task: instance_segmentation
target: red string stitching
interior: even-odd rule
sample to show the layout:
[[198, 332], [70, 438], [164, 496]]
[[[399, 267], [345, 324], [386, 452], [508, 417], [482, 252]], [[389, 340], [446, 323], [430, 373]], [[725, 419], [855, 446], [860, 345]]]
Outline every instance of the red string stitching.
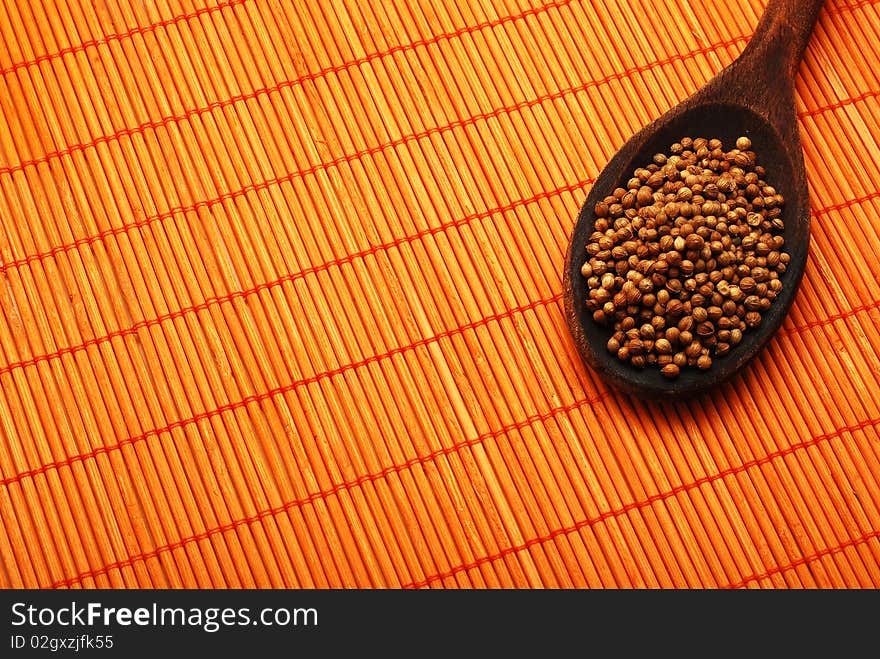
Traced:
[[252, 516], [231, 522], [138, 555], [104, 566], [95, 572], [84, 573], [76, 577], [54, 583], [51, 588], [67, 586], [87, 578], [91, 575], [103, 574], [110, 570], [128, 566], [139, 560], [146, 560], [168, 551], [172, 551], [189, 543], [203, 540], [219, 533], [224, 533], [243, 525], [252, 523], [268, 516], [273, 516], [333, 495], [343, 490], [348, 490], [386, 477], [417, 465], [433, 461], [439, 457], [449, 455], [512, 431], [522, 429], [535, 423], [548, 420], [559, 414], [568, 412], [588, 404], [593, 404], [606, 397], [611, 392], [605, 391], [592, 398], [583, 399], [548, 411], [544, 413], [532, 415], [523, 420], [508, 425], [494, 431], [487, 432], [475, 438], [458, 442], [450, 446], [435, 450], [425, 455], [411, 458], [403, 463], [387, 467], [377, 472], [334, 485], [326, 490], [310, 494], [305, 497], [287, 502], [279, 506], [258, 512]]
[[[454, 38], [521, 19], [570, 4], [571, 0], [560, 0], [537, 8], [445, 33], [429, 38], [397, 46], [295, 78], [220, 101], [215, 101], [203, 107], [186, 110], [182, 113], [143, 123], [134, 128], [123, 128], [110, 135], [98, 137], [91, 141], [70, 146], [12, 166], [0, 167], [0, 174], [23, 170], [27, 166], [37, 165], [53, 158], [61, 157], [127, 136], [131, 136], [196, 116], [281, 90], [307, 81], [314, 80], [400, 52], [405, 52], [436, 43], [444, 39]], [[674, 62], [692, 58], [749, 39], [751, 35], [744, 35], [685, 53], [631, 68], [579, 86], [541, 97], [537, 101], [551, 100], [555, 93], [558, 97], [639, 73]], [[836, 109], [880, 94], [880, 92], [866, 92], [856, 97], [842, 100], [830, 105], [802, 112], [799, 116], [805, 117]], [[202, 10], [143, 28], [136, 28], [122, 35], [113, 35], [107, 40], [151, 30], [157, 27], [192, 18], [200, 13], [246, 1], [234, 0], [226, 5]], [[874, 4], [878, 0], [865, 0], [857, 4], [829, 10], [830, 14], [852, 11], [866, 4]], [[14, 66], [19, 68], [33, 64], [33, 60]], [[516, 104], [507, 111], [522, 109]], [[51, 59], [58, 54], [44, 58]]]
[[[74, 46], [68, 46], [54, 53], [41, 55], [33, 59], [12, 64], [0, 70], [0, 75], [6, 75], [15, 71], [58, 58], [68, 54], [80, 52], [90, 47], [95, 47], [134, 36], [138, 34], [144, 34], [206, 14], [244, 3], [247, 0], [228, 0], [215, 6], [201, 8], [193, 12], [166, 19], [146, 26], [137, 26], [125, 32], [86, 41]], [[348, 63], [347, 66], [355, 66], [368, 62], [373, 59], [409, 50], [441, 40], [452, 38], [487, 28], [493, 28], [515, 20], [538, 14], [570, 4], [572, 0], [558, 0], [553, 2], [515, 14], [457, 29], [431, 38], [393, 47], [385, 51], [378, 52]], [[854, 11], [864, 6], [874, 4], [879, 0], [861, 0], [855, 3], [841, 5], [825, 10], [830, 15]]]
[[[274, 93], [361, 63], [356, 61], [325, 68], [319, 72], [284, 81], [219, 101], [214, 101], [206, 106], [187, 110], [180, 114], [167, 116], [157, 120], [147, 121], [133, 128], [123, 128], [109, 135], [101, 136], [88, 142], [71, 145], [40, 157], [9, 166], [0, 167], [0, 174], [14, 173], [30, 166], [42, 164], [52, 159], [67, 156], [125, 136], [129, 137], [143, 133], [147, 130], [166, 127], [171, 123], [185, 120], [262, 96]], [[430, 129], [401, 138], [406, 142], [474, 123], [478, 121], [529, 108], [550, 100], [554, 100], [617, 80], [676, 62], [690, 59], [749, 39], [745, 35], [729, 40], [641, 65], [575, 86], [560, 89], [533, 99], [505, 106], [436, 128]], [[399, 145], [396, 140], [387, 144], [368, 148], [343, 157], [349, 162], [388, 148]], [[362, 60], [385, 56], [388, 51], [366, 56]], [[428, 41], [439, 40], [439, 37]]]
[[192, 12], [167, 19], [145, 26], [139, 26], [132, 28], [125, 32], [113, 34], [100, 38], [86, 41], [74, 46], [68, 46], [54, 53], [41, 55], [33, 59], [12, 64], [0, 70], [0, 75], [4, 76], [22, 69], [85, 50], [89, 48], [104, 45], [140, 34], [146, 34], [160, 28], [166, 27], [243, 3], [247, 0], [228, 0], [214, 6], [201, 8]]
[[849, 310], [834, 314], [822, 319], [810, 321], [802, 325], [794, 326], [790, 328], [780, 328], [776, 334], [783, 335], [797, 333], [803, 333], [819, 327], [831, 324], [839, 320], [850, 318], [860, 313], [866, 312], [880, 307], [880, 299], [868, 303], [857, 306]]
[[[299, 380], [266, 392], [245, 398], [238, 402], [229, 404], [142, 434], [133, 438], [127, 438], [112, 446], [97, 448], [91, 451], [37, 467], [0, 480], [1, 487], [50, 470], [72, 465], [73, 463], [94, 457], [146, 439], [150, 436], [158, 436], [164, 432], [232, 410], [263, 400], [307, 384], [373, 363], [453, 335], [461, 333], [536, 307], [549, 305], [561, 299], [561, 293], [557, 293], [549, 298], [532, 302], [524, 306], [511, 309], [438, 334], [359, 361], [344, 365], [332, 370], [318, 373], [303, 380]], [[780, 329], [778, 333], [782, 335], [802, 332], [846, 318], [865, 311], [880, 307], [880, 299], [870, 304], [860, 306], [848, 311], [835, 314], [824, 319], [786, 329]]]
[[214, 409], [199, 413], [185, 419], [174, 421], [166, 425], [120, 441], [114, 445], [97, 447], [93, 450], [38, 467], [3, 479], [0, 486], [4, 486], [20, 480], [89, 459], [143, 441], [151, 436], [156, 436], [235, 410], [270, 399], [277, 395], [285, 393], [310, 384], [342, 374], [439, 341], [514, 315], [543, 306], [547, 306], [561, 300], [561, 292], [548, 298], [531, 302], [525, 305], [507, 310], [437, 334], [391, 350], [293, 381], [258, 394], [247, 396], [238, 401], [222, 405]]
[[[511, 431], [520, 429], [537, 422], [543, 422], [587, 405], [592, 405], [610, 395], [611, 391], [604, 391], [596, 396], [573, 402], [484, 434], [474, 439], [463, 441], [423, 456], [412, 458], [401, 465], [395, 465], [332, 487], [325, 491], [312, 494], [225, 524], [151, 550], [54, 583], [49, 588], [66, 587], [90, 577], [98, 576], [112, 570], [128, 566], [139, 560], [147, 560], [165, 552], [175, 550], [189, 543], [199, 541], [263, 519], [332, 495], [344, 489], [348, 489], [377, 480], [411, 467], [503, 435]], [[402, 587], [407, 588], [418, 588], [509, 555], [598, 523], [612, 517], [617, 517], [695, 488], [744, 471], [801, 449], [829, 440], [846, 432], [853, 432], [872, 425], [880, 424], [880, 418], [868, 420], [830, 432], [780, 450], [765, 456], [699, 479], [689, 484], [678, 486], [667, 492], [651, 496], [642, 501], [634, 502], [538, 538], [533, 539], [514, 547], [510, 547], [493, 554], [414, 583]]]
[[[196, 211], [201, 207], [207, 208], [258, 191], [346, 163], [350, 163], [386, 150], [428, 137], [531, 107], [597, 86], [677, 61], [681, 61], [749, 39], [743, 36], [639, 66], [573, 87], [555, 91], [537, 98], [502, 107], [483, 113], [401, 137], [394, 140], [338, 157], [326, 163], [321, 163], [255, 184], [249, 184], [238, 190], [224, 193], [212, 199], [175, 207], [161, 213], [118, 227], [113, 227], [53, 248], [48, 251], [16, 259], [0, 265], [0, 274], [13, 267], [21, 267], [104, 239], [171, 218], [176, 214]], [[47, 161], [51, 158], [65, 156], [123, 136], [130, 136], [202, 113], [251, 98], [262, 93], [268, 93], [301, 82], [305, 77], [246, 94], [242, 94], [225, 101], [216, 101], [207, 106], [152, 122], [147, 122], [133, 129], [123, 129], [110, 136], [103, 136], [85, 144], [75, 145], [37, 159], [27, 161], [14, 166], [0, 167], [0, 174], [13, 172]], [[868, 92], [852, 99], [846, 99], [830, 105], [803, 112], [800, 116], [815, 115], [862, 99], [875, 92]]]
[[853, 11], [867, 5], [872, 5], [876, 3], [876, 0], [859, 0], [859, 1], [851, 4], [845, 3], [839, 3], [836, 7], [826, 10], [831, 15], [841, 13], [845, 11]]
[[861, 102], [873, 97], [880, 96], [880, 91], [873, 90], [867, 91], [859, 95], [839, 100], [830, 104], [812, 109], [799, 112], [798, 117], [803, 118], [810, 117], [827, 112], [836, 110], [846, 106]]
[[538, 544], [542, 544], [562, 535], [568, 535], [581, 529], [593, 525], [610, 517], [615, 517], [669, 498], [678, 494], [767, 463], [773, 460], [831, 439], [846, 432], [852, 432], [880, 424], [880, 417], [870, 419], [826, 433], [773, 452], [761, 458], [752, 460], [735, 467], [731, 467], [710, 476], [704, 476], [690, 483], [677, 486], [666, 492], [649, 496], [645, 500], [628, 504], [619, 508], [579, 522], [571, 526], [558, 529], [548, 534], [530, 540], [519, 545], [513, 546], [463, 565], [457, 566], [446, 571], [406, 585], [402, 588], [421, 588], [435, 581], [446, 579], [462, 571], [469, 570], [486, 563], [495, 561]]
[[292, 273], [286, 274], [271, 281], [258, 284], [250, 288], [218, 296], [213, 296], [198, 304], [160, 315], [155, 318], [136, 322], [130, 327], [113, 331], [103, 336], [89, 339], [82, 343], [0, 367], [0, 376], [8, 373], [15, 369], [32, 366], [42, 362], [78, 352], [86, 348], [104, 343], [113, 339], [132, 335], [143, 329], [159, 325], [164, 322], [180, 318], [189, 313], [195, 313], [206, 310], [212, 306], [239, 299], [244, 299], [265, 290], [351, 263], [357, 259], [362, 258], [420, 240], [427, 236], [444, 232], [449, 229], [458, 227], [552, 197], [579, 189], [591, 183], [592, 179], [579, 182], [549, 191], [545, 191], [524, 199], [516, 200], [505, 205], [477, 213], [432, 227], [407, 236], [399, 237], [384, 243]]
[[[142, 228], [172, 217], [176, 214], [196, 211], [201, 207], [209, 208], [223, 202], [233, 200], [245, 195], [313, 174], [320, 170], [326, 171], [341, 164], [354, 162], [368, 156], [432, 136], [485, 121], [505, 113], [521, 110], [593, 86], [597, 86], [616, 78], [622, 77], [625, 73], [610, 76], [597, 81], [590, 81], [579, 87], [555, 91], [534, 99], [499, 108], [463, 119], [457, 120], [443, 126], [435, 127], [400, 137], [390, 141], [338, 157], [325, 163], [320, 163], [254, 184], [247, 185], [238, 190], [224, 193], [217, 197], [187, 205], [182, 205], [122, 226], [110, 228], [59, 246], [54, 247], [47, 251], [0, 264], [0, 274], [13, 267], [21, 267], [84, 246], [90, 245], [105, 238], [126, 233], [131, 229]], [[681, 59], [692, 57], [706, 50], [700, 50], [638, 67], [631, 71], [645, 70]], [[164, 125], [176, 119], [172, 117], [160, 120], [157, 125]], [[13, 171], [17, 166], [0, 169], [0, 173]], [[135, 134], [136, 129], [126, 130], [123, 134]], [[111, 137], [98, 138], [97, 144]], [[24, 164], [40, 163], [39, 159]], [[69, 148], [76, 151], [79, 147], [75, 146]], [[245, 94], [236, 99], [244, 99]]]
[[741, 581], [723, 586], [722, 589], [737, 589], [745, 587], [748, 583], [764, 579], [776, 574], [790, 570], [805, 564], [813, 562], [827, 555], [838, 553], [850, 547], [858, 545], [880, 536], [880, 530], [876, 530], [865, 534], [854, 539], [850, 539], [834, 547], [821, 550], [807, 556], [794, 561], [784, 566], [779, 566], [769, 569], [765, 572], [747, 577]]
[[[167, 116], [157, 120], [145, 122], [134, 128], [124, 128], [110, 135], [100, 137], [88, 142], [72, 145], [41, 157], [23, 162], [13, 166], [0, 167], [0, 174], [14, 172], [31, 165], [36, 165], [47, 161], [52, 158], [66, 156], [124, 136], [132, 136], [148, 130], [166, 126], [170, 123], [184, 120], [215, 110], [231, 106], [238, 102], [245, 101], [293, 87], [307, 81], [312, 81], [401, 52], [405, 52], [437, 43], [444, 39], [455, 38], [485, 29], [494, 27], [569, 4], [573, 0], [559, 0], [543, 6], [493, 20], [484, 22], [406, 44], [399, 45], [339, 64], [326, 67], [317, 72], [305, 74], [296, 78], [282, 81], [271, 86], [260, 88], [197, 108], [186, 110], [180, 114]], [[235, 2], [243, 2], [246, 0], [235, 0]]]
[[[326, 171], [341, 164], [354, 162], [364, 157], [431, 136], [484, 121], [506, 113], [516, 111], [542, 103], [602, 82], [591, 81], [580, 87], [561, 90], [530, 100], [504, 107], [415, 133], [350, 154], [343, 155], [325, 163], [321, 163], [257, 183], [247, 185], [237, 190], [221, 194], [217, 197], [187, 205], [182, 205], [122, 226], [110, 228], [59, 246], [55, 246], [48, 251], [31, 255], [0, 264], [0, 274], [10, 269], [30, 265], [35, 262], [101, 241], [105, 238], [122, 234], [134, 229], [143, 228], [170, 218], [179, 213], [197, 212], [199, 208], [210, 208], [220, 203], [233, 200], [248, 194], [313, 174], [320, 170]], [[822, 209], [827, 212], [852, 206], [853, 201], [849, 201]], [[880, 191], [859, 199], [859, 203], [880, 196]], [[817, 109], [816, 113], [839, 107], [840, 103]], [[694, 55], [689, 53], [678, 57], [686, 57]], [[9, 171], [14, 168], [4, 168]]]

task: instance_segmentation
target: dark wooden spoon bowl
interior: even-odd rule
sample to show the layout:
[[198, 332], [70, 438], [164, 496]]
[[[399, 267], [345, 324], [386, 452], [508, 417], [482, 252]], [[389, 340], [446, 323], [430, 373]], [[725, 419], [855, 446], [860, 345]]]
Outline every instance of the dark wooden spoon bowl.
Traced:
[[[823, 0], [770, 0], [753, 36], [741, 55], [697, 92], [639, 131], [617, 152], [597, 178], [577, 218], [565, 260], [563, 279], [565, 312], [569, 328], [582, 359], [618, 389], [643, 398], [685, 397], [706, 391], [732, 377], [754, 357], [778, 329], [791, 306], [803, 275], [809, 243], [810, 215], [805, 169], [794, 101], [794, 77]], [[635, 168], [648, 164], [655, 153], [668, 151], [670, 145], [685, 136], [720, 139], [728, 150], [739, 136], [748, 136], [767, 174], [765, 179], [787, 199], [783, 210], [785, 249], [792, 258], [782, 278], [783, 288], [758, 327], [745, 333], [742, 342], [724, 357], [715, 359], [707, 372], [685, 367], [678, 378], [669, 381], [654, 367], [639, 369], [619, 360], [605, 348], [613, 330], [597, 325], [586, 307], [587, 285], [580, 269], [587, 257], [585, 247], [594, 228], [594, 205], [617, 187], [624, 187]]]

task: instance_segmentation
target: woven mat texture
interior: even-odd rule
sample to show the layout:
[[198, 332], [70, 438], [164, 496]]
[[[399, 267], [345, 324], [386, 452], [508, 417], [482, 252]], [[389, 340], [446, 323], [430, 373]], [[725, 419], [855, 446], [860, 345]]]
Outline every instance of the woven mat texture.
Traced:
[[573, 221], [602, 165], [634, 131], [691, 93], [737, 56], [751, 37], [766, 1], [510, 0], [225, 0], [3, 0], [0, 7], [0, 579], [1, 587], [686, 588], [880, 588], [880, 65], [880, 0], [827, 0], [797, 75], [797, 103], [813, 213], [812, 242], [804, 281], [789, 317], [767, 348], [733, 381], [697, 400], [648, 403], [615, 392], [579, 360], [563, 318], [560, 274]]

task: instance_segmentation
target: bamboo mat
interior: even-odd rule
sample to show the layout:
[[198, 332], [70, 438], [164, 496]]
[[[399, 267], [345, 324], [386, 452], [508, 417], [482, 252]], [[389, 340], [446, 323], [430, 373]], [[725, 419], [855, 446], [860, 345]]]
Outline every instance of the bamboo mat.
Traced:
[[739, 377], [708, 396], [688, 402], [645, 403], [614, 392], [579, 361], [562, 316], [561, 279], [564, 251], [577, 212], [600, 168], [631, 133], [700, 86], [743, 50], [766, 3], [540, 0], [342, 0], [108, 1], [3, 0], [0, 4], [0, 272], [0, 586], [29, 587], [831, 588], [880, 587], [880, 329], [880, 0], [828, 0], [797, 76], [797, 101], [813, 210], [812, 243], [804, 282], [784, 328]]

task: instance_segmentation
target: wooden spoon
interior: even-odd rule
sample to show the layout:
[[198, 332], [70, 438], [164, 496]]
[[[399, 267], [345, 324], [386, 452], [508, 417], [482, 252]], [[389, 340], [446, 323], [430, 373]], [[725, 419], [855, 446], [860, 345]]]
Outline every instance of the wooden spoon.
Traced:
[[[582, 359], [617, 388], [645, 399], [666, 396], [683, 397], [708, 390], [733, 376], [757, 354], [781, 324], [792, 303], [802, 277], [808, 249], [810, 222], [808, 191], [794, 100], [794, 77], [818, 15], [823, 0], [770, 0], [753, 36], [741, 55], [696, 92], [638, 132], [615, 154], [598, 177], [579, 214], [566, 255], [563, 279], [565, 310], [568, 326]], [[610, 354], [605, 346], [613, 331], [596, 324], [586, 306], [587, 286], [580, 269], [587, 257], [585, 247], [593, 230], [595, 204], [618, 187], [625, 187], [635, 168], [647, 165], [655, 153], [668, 151], [670, 145], [685, 136], [721, 139], [725, 149], [732, 148], [737, 136], [748, 136], [767, 173], [765, 179], [787, 199], [783, 211], [785, 248], [792, 260], [781, 278], [784, 286], [757, 328], [745, 332], [742, 342], [704, 372], [687, 366], [675, 380], [666, 379], [655, 366], [638, 369]]]

